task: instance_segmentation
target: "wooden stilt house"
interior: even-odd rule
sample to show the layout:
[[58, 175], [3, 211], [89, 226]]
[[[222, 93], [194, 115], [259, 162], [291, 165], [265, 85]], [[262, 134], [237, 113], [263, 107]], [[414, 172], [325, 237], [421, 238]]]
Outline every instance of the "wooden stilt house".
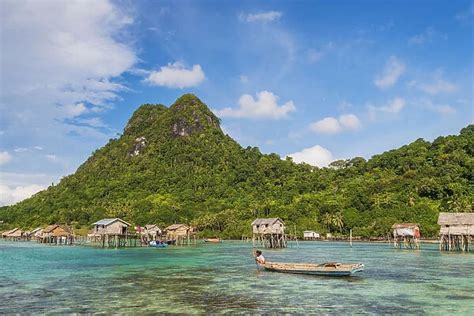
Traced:
[[20, 241], [23, 237], [24, 232], [21, 229], [17, 228], [12, 229], [12, 230], [2, 233], [2, 237], [7, 240], [14, 241]]
[[70, 245], [74, 243], [74, 235], [72, 231], [69, 227], [56, 224], [47, 226], [42, 232], [41, 237], [41, 243], [47, 243], [59, 245]]
[[266, 248], [285, 248], [287, 245], [285, 231], [285, 226], [283, 221], [279, 218], [258, 218], [251, 223], [253, 235], [252, 239], [253, 241], [253, 246], [255, 247], [259, 245]]
[[131, 224], [119, 218], [107, 218], [96, 222], [92, 224], [94, 226], [92, 231], [88, 235], [89, 241], [92, 243], [98, 244], [103, 247], [124, 247], [137, 246], [137, 240], [140, 238], [135, 234], [129, 234], [129, 228]]
[[474, 238], [474, 213], [439, 213], [438, 224], [441, 225], [440, 234], [440, 242], [439, 244], [440, 250], [449, 251], [465, 251], [470, 252]]
[[320, 239], [320, 234], [314, 231], [308, 231], [308, 230], [303, 232], [303, 236], [304, 240], [315, 240]]
[[418, 224], [412, 223], [399, 223], [392, 226], [394, 242], [394, 248], [400, 248], [405, 247], [403, 248], [419, 249], [420, 233], [420, 229]]
[[165, 228], [166, 236], [167, 241], [174, 244], [179, 245], [189, 245], [196, 242], [195, 235], [193, 227], [191, 227], [185, 224], [173, 224]]

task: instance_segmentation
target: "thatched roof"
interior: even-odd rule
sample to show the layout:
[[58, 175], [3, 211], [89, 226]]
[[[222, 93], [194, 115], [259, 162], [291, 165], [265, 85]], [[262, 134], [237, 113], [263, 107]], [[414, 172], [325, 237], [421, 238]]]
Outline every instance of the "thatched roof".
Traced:
[[[67, 235], [71, 235], [72, 233], [69, 227], [63, 226], [57, 224], [53, 224], [48, 226], [43, 230], [44, 235], [45, 234], [50, 234], [54, 232], [57, 228], [62, 229], [66, 234]], [[60, 236], [63, 234], [56, 234], [54, 235]]]
[[186, 227], [184, 228], [189, 229], [189, 226], [188, 226], [184, 224], [173, 224], [169, 226], [165, 229], [167, 231], [171, 231], [176, 230], [182, 227]]
[[21, 229], [17, 228], [14, 229], [8, 232], [7, 233], [7, 234], [3, 236], [5, 237], [22, 237], [23, 233], [24, 233]]
[[271, 226], [272, 225], [278, 221], [280, 221], [283, 225], [283, 221], [279, 218], [258, 218], [254, 220], [251, 225], [253, 226], [258, 225], [267, 225]]
[[19, 230], [19, 228], [14, 228], [14, 229], [7, 231], [3, 232], [2, 235], [4, 237], [9, 237], [10, 235], [11, 234], [12, 234]]
[[391, 229], [412, 229], [419, 228], [419, 224], [413, 223], [399, 223], [392, 225]]
[[451, 225], [474, 225], [474, 213], [447, 213], [443, 212], [439, 214], [438, 223], [438, 224], [442, 226]]
[[128, 226], [131, 226], [131, 224], [119, 218], [106, 218], [101, 220], [100, 220], [92, 224], [93, 225], [102, 225], [107, 226], [117, 221], [119, 221], [124, 224]]
[[145, 230], [149, 232], [153, 232], [153, 231], [157, 232], [161, 232], [161, 230], [157, 225], [153, 224], [148, 224], [146, 225], [145, 226]]
[[42, 230], [42, 228], [41, 227], [37, 227], [37, 228], [31, 231], [31, 232], [29, 233], [34, 234]]

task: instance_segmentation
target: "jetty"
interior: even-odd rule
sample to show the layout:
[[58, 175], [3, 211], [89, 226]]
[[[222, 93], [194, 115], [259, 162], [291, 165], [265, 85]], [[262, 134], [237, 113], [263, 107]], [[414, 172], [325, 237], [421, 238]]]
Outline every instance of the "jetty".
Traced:
[[440, 231], [440, 238], [439, 247], [441, 251], [459, 251], [468, 252], [470, 251], [474, 235], [474, 213], [445, 213], [443, 212], [439, 214], [438, 223], [441, 226]]
[[287, 242], [285, 232], [285, 226], [283, 221], [279, 218], [257, 218], [251, 224], [253, 233], [252, 237], [253, 247], [260, 246], [266, 248], [287, 248]]

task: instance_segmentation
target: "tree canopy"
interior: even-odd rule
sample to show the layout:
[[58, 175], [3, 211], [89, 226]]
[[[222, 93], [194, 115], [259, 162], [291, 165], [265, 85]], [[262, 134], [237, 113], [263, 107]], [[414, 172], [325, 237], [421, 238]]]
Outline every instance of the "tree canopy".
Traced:
[[296, 226], [299, 232], [309, 229], [346, 235], [351, 228], [356, 236], [386, 236], [392, 224], [399, 222], [415, 222], [420, 224], [423, 236], [435, 236], [439, 228], [436, 223], [439, 211], [472, 213], [474, 169], [474, 124], [463, 128], [458, 136], [439, 137], [432, 142], [419, 139], [408, 145], [374, 156], [367, 161], [361, 157], [333, 162], [328, 168], [319, 168], [304, 164], [297, 164], [276, 154], [262, 154], [257, 147], [243, 148], [220, 129], [220, 121], [196, 96], [188, 94], [181, 97], [169, 108], [162, 105], [146, 104], [137, 109], [119, 138], [110, 140], [105, 146], [95, 151], [73, 174], [63, 178], [60, 182], [15, 205], [0, 208], [0, 219], [9, 225], [31, 227], [53, 223], [61, 223], [84, 227], [104, 217], [120, 217], [130, 222], [141, 225], [152, 223], [163, 225], [179, 222], [194, 224], [203, 234], [237, 238], [250, 233], [250, 224], [255, 217], [280, 217], [291, 227]]

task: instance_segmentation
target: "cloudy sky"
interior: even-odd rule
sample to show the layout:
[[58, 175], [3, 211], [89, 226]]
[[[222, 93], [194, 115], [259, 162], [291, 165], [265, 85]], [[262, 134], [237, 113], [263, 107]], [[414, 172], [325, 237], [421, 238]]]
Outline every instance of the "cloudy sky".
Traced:
[[223, 129], [244, 146], [258, 146], [265, 153], [273, 152], [321, 167], [336, 159], [358, 156], [367, 157], [400, 146], [421, 137], [430, 140], [440, 135], [454, 134], [473, 121], [473, 26], [474, 6], [472, 1], [200, 1], [96, 1], [2, 0], [0, 4], [0, 206], [15, 203], [71, 173], [96, 149], [121, 132], [134, 110], [142, 103], [161, 103], [169, 105], [183, 93], [193, 92], [222, 118]]

